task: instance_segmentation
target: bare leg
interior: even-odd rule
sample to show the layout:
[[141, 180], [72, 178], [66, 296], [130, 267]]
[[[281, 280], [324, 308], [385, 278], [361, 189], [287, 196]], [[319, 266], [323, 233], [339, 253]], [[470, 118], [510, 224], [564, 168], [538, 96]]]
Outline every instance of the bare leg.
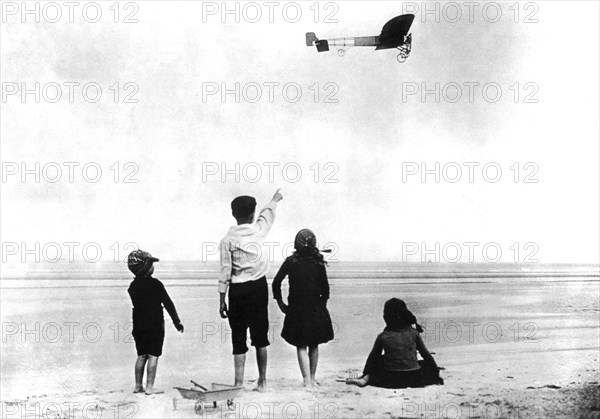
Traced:
[[234, 356], [235, 378], [234, 386], [243, 386], [244, 382], [244, 374], [245, 368], [246, 354], [238, 354]]
[[147, 375], [146, 388], [145, 395], [156, 394], [160, 394], [165, 392], [154, 388], [154, 383], [157, 371], [158, 357], [150, 355], [148, 355], [147, 370]]
[[317, 345], [313, 347], [309, 347], [310, 371], [311, 386], [315, 387], [319, 386], [319, 384], [316, 380], [316, 372], [318, 363], [318, 359], [319, 355], [318, 345]]
[[144, 392], [143, 383], [142, 385], [143, 379], [144, 369], [146, 365], [147, 355], [139, 355], [136, 361], [135, 366], [135, 388], [134, 393], [140, 393]]
[[256, 352], [259, 375], [257, 390], [260, 392], [266, 391], [267, 379], [266, 380], [267, 360], [267, 347], [257, 347]]
[[348, 378], [346, 381], [347, 384], [351, 384], [356, 385], [360, 387], [365, 387], [369, 383], [372, 373], [375, 372], [381, 368], [383, 360], [381, 353], [377, 354], [372, 352], [367, 359], [361, 377], [357, 378]]
[[310, 386], [311, 384], [309, 372], [309, 356], [306, 347], [297, 347], [297, 355], [298, 361], [303, 379], [304, 385], [306, 387]]

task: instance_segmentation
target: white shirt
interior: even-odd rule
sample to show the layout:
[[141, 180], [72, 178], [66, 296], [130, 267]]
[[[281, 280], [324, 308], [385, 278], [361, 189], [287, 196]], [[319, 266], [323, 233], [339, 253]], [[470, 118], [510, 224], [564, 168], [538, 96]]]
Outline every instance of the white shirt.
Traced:
[[230, 283], [234, 284], [257, 280], [266, 275], [269, 268], [269, 254], [265, 249], [263, 243], [273, 224], [275, 218], [276, 202], [272, 201], [260, 211], [255, 223], [249, 224], [244, 224], [231, 227], [229, 231], [220, 244], [221, 268], [219, 278], [219, 293], [225, 293]]

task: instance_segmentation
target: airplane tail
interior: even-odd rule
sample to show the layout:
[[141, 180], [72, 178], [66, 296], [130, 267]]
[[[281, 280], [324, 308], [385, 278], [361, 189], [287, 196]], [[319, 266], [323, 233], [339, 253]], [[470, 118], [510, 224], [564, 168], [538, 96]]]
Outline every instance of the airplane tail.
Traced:
[[316, 45], [318, 52], [324, 52], [329, 51], [329, 44], [327, 40], [320, 40], [316, 42]]
[[319, 40], [313, 32], [310, 32], [306, 33], [306, 45], [309, 46], [316, 46], [318, 52], [322, 52], [329, 51], [329, 45], [327, 40]]
[[316, 33], [311, 32], [307, 32], [309, 33], [306, 33], [306, 46], [313, 46], [314, 44], [314, 42], [318, 41], [318, 39], [315, 34]]

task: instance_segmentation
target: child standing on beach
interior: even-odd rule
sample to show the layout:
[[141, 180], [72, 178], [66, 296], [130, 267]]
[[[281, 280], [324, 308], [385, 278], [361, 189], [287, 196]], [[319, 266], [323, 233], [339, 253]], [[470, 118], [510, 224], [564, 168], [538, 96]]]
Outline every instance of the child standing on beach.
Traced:
[[[220, 306], [219, 311], [222, 318], [228, 318], [231, 329], [235, 372], [234, 386], [243, 386], [247, 346], [247, 332], [250, 328], [251, 344], [255, 347], [259, 373], [257, 391], [266, 391], [267, 346], [269, 345], [268, 334], [269, 325], [268, 314], [268, 286], [265, 278], [269, 268], [268, 252], [263, 249], [265, 240], [274, 222], [277, 203], [283, 198], [278, 189], [271, 200], [260, 212], [255, 222], [256, 199], [249, 196], [239, 196], [231, 202], [232, 213], [238, 224], [232, 227], [220, 244], [221, 269], [219, 279]], [[229, 309], [224, 299], [229, 288]]]
[[[319, 385], [315, 378], [318, 362], [318, 345], [333, 340], [333, 331], [331, 319], [326, 305], [330, 295], [330, 291], [325, 267], [326, 262], [316, 246], [316, 238], [312, 230], [304, 229], [297, 233], [294, 244], [295, 252], [285, 260], [275, 277], [272, 285], [273, 295], [285, 317], [284, 324], [281, 336], [291, 345], [296, 346], [298, 360], [305, 387]], [[282, 280], [289, 275], [289, 287], [288, 306], [283, 301], [281, 291]]]
[[[128, 290], [133, 306], [133, 329], [132, 334], [134, 338], [138, 357], [135, 366], [135, 380], [136, 384], [134, 393], [144, 393], [147, 395], [164, 393], [160, 390], [153, 387], [157, 370], [158, 359], [162, 354], [162, 348], [165, 334], [163, 312], [163, 305], [167, 310], [177, 330], [183, 334], [184, 328], [180, 321], [173, 303], [161, 281], [152, 277], [154, 270], [154, 262], [160, 261], [149, 253], [139, 249], [131, 252], [128, 257], [128, 268], [135, 276]], [[142, 384], [145, 365], [147, 364], [146, 388], [144, 389]]]
[[[362, 377], [347, 379], [347, 384], [353, 384], [363, 387], [367, 385], [386, 388], [422, 387], [434, 384], [443, 384], [443, 379], [439, 377], [439, 368], [420, 337], [423, 330], [412, 313], [407, 307], [404, 301], [393, 297], [385, 303], [383, 316], [387, 327], [378, 336], [364, 368]], [[421, 354], [423, 361], [417, 361], [417, 351]]]

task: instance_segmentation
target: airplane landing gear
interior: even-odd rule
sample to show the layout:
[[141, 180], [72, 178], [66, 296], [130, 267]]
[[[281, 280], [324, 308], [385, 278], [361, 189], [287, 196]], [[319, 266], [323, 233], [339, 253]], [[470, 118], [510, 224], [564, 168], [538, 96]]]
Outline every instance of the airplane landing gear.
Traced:
[[337, 52], [337, 53], [339, 57], [343, 57], [345, 55], [346, 51], [342, 49], [339, 49]]
[[406, 61], [410, 54], [412, 46], [412, 34], [406, 35], [405, 42], [400, 46], [396, 48], [399, 50], [399, 55], [398, 53], [397, 59], [400, 63], [404, 63]]

